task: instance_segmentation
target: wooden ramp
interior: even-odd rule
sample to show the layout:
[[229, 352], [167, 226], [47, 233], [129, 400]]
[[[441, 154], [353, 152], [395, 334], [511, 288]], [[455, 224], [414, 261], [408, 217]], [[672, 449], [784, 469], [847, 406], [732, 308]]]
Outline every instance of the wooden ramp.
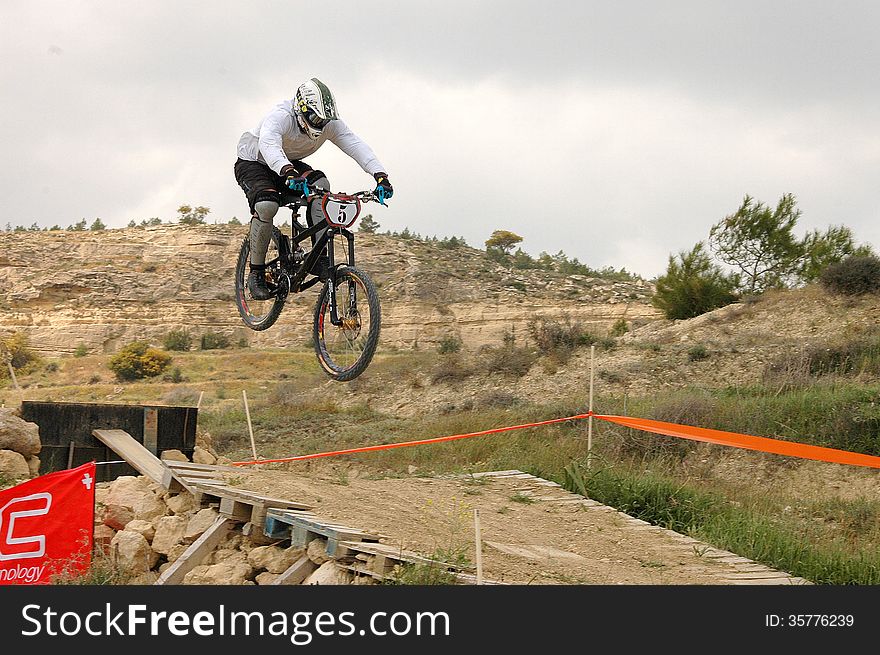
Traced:
[[180, 491], [186, 488], [176, 476], [170, 475], [166, 478], [169, 470], [165, 463], [157, 457], [125, 431], [116, 429], [94, 429], [93, 435], [119, 455], [138, 472], [171, 491]]
[[[228, 484], [221, 474], [239, 471], [234, 467], [201, 464], [170, 460], [161, 460], [125, 431], [116, 429], [95, 429], [93, 434], [141, 474], [170, 491], [191, 493], [200, 507], [216, 506], [219, 516], [217, 521], [196, 540], [160, 577], [156, 585], [179, 584], [188, 572], [200, 564], [208, 554], [224, 541], [231, 530], [239, 527], [256, 541], [265, 543], [264, 526], [267, 511], [272, 508], [289, 511], [307, 511], [311, 506], [300, 502], [270, 497], [234, 487]], [[299, 567], [284, 576], [282, 584], [305, 577], [311, 568], [301, 562]]]
[[[170, 491], [193, 493], [197, 506], [216, 506], [219, 516], [215, 524], [190, 546], [177, 561], [162, 574], [157, 584], [176, 584], [226, 538], [230, 530], [237, 529], [257, 542], [274, 543], [289, 541], [292, 546], [306, 547], [314, 539], [323, 539], [327, 556], [355, 574], [382, 580], [389, 579], [399, 565], [440, 566], [453, 575], [458, 584], [476, 584], [475, 576], [442, 562], [383, 542], [384, 536], [316, 516], [308, 504], [259, 494], [229, 485], [222, 475], [240, 470], [232, 467], [161, 460], [123, 430], [103, 429], [93, 431], [94, 435], [140, 473]], [[804, 579], [766, 566], [728, 551], [718, 549], [692, 538], [638, 519], [591, 499], [564, 490], [556, 483], [516, 470], [475, 473], [468, 477], [486, 477], [505, 478], [516, 481], [518, 491], [538, 502], [576, 504], [588, 511], [609, 512], [617, 515], [630, 530], [659, 532], [678, 543], [677, 548], [699, 551], [701, 556], [717, 561], [723, 568], [721, 583], [739, 585], [803, 585], [812, 583]], [[279, 577], [275, 584], [299, 584], [317, 566], [304, 556]], [[499, 584], [484, 580], [482, 584]]]
[[810, 585], [814, 583], [786, 572], [777, 570], [726, 550], [719, 549], [693, 538], [631, 516], [614, 508], [577, 494], [565, 490], [557, 483], [516, 470], [491, 472], [477, 473], [467, 476], [453, 476], [457, 477], [483, 477], [506, 478], [519, 481], [523, 484], [517, 490], [537, 502], [574, 504], [582, 506], [585, 511], [606, 512], [616, 515], [631, 530], [657, 532], [675, 541], [684, 553], [699, 552], [701, 557], [714, 560], [726, 570], [719, 576], [719, 583], [735, 585]]

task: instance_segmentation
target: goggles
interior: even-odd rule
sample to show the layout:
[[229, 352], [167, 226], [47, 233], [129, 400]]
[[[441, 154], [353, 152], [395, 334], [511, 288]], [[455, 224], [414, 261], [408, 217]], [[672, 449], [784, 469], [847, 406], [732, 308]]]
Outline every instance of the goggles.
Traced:
[[322, 130], [330, 121], [330, 119], [320, 117], [317, 113], [310, 109], [302, 114], [302, 116], [307, 125], [318, 130]]

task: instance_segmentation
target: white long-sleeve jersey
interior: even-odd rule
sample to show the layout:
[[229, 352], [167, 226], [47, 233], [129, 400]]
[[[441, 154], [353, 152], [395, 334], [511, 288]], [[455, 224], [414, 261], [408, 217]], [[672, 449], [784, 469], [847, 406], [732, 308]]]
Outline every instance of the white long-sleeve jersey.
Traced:
[[369, 146], [362, 140], [341, 120], [333, 120], [328, 123], [318, 139], [313, 140], [301, 131], [294, 116], [293, 100], [285, 100], [280, 103], [262, 119], [255, 129], [243, 133], [238, 144], [238, 155], [241, 159], [265, 163], [274, 171], [279, 174], [283, 166], [290, 164], [292, 160], [301, 160], [317, 151], [328, 140], [332, 142], [360, 165], [363, 170], [371, 175], [387, 171]]

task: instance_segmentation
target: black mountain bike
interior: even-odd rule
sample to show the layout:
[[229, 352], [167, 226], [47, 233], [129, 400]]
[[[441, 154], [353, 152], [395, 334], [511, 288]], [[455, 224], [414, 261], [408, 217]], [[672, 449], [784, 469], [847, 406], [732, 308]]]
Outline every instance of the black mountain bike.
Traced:
[[[348, 194], [310, 190], [309, 198], [286, 192], [281, 203], [291, 209], [291, 236], [286, 235], [274, 225], [266, 261], [266, 283], [272, 291], [271, 299], [261, 301], [253, 298], [247, 288], [250, 249], [249, 236], [242, 243], [235, 271], [236, 305], [245, 324], [254, 331], [266, 330], [276, 322], [289, 295], [301, 292], [323, 281], [323, 286], [314, 309], [313, 340], [317, 358], [324, 371], [335, 381], [350, 381], [364, 372], [374, 355], [378, 342], [381, 320], [379, 297], [374, 283], [366, 273], [355, 266], [354, 234], [349, 230], [359, 217], [362, 203], [380, 200], [371, 190]], [[310, 198], [322, 205], [323, 219], [315, 225], [307, 227], [299, 222], [299, 208], [306, 206]], [[334, 243], [337, 234], [347, 239], [347, 262], [336, 263]], [[322, 255], [327, 255], [330, 266], [323, 276], [311, 273]], [[312, 237], [316, 239], [310, 251], [305, 251], [301, 244]]]

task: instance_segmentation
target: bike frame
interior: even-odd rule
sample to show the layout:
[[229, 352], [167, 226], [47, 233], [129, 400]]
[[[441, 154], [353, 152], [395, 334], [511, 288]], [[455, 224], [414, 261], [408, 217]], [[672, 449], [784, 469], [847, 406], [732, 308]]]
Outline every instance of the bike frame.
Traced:
[[[283, 233], [279, 246], [279, 257], [283, 272], [288, 276], [289, 292], [297, 293], [309, 288], [321, 280], [316, 276], [306, 282], [305, 279], [326, 248], [330, 268], [328, 280], [328, 298], [331, 324], [339, 326], [342, 322], [338, 316], [336, 297], [336, 281], [335, 238], [337, 234], [345, 237], [348, 244], [348, 265], [355, 266], [354, 235], [349, 229], [329, 226], [325, 218], [315, 225], [307, 227], [298, 222], [298, 208], [308, 204], [302, 199], [297, 199], [285, 205], [291, 209], [291, 237]], [[293, 252], [300, 243], [319, 234], [308, 256], [298, 265], [294, 262]], [[351, 305], [356, 309], [356, 288], [352, 290]]]

